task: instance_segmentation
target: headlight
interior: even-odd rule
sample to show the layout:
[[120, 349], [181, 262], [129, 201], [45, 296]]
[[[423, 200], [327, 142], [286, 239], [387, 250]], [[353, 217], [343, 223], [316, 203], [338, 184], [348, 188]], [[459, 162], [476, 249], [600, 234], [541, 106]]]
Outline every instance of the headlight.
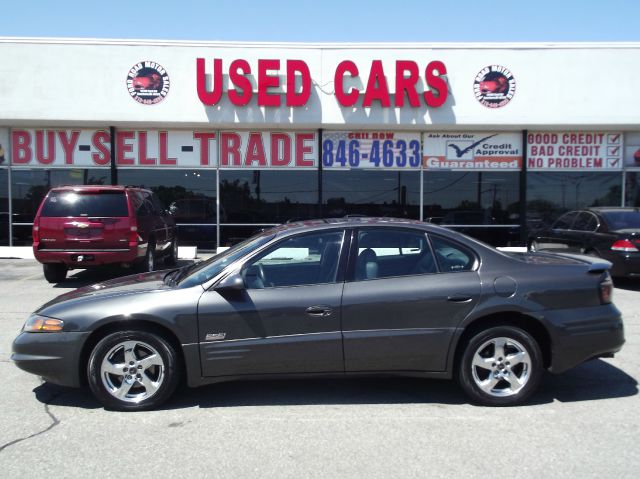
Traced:
[[61, 320], [47, 317], [34, 314], [28, 318], [23, 328], [23, 331], [28, 332], [57, 332], [62, 331], [64, 324], [65, 323]]

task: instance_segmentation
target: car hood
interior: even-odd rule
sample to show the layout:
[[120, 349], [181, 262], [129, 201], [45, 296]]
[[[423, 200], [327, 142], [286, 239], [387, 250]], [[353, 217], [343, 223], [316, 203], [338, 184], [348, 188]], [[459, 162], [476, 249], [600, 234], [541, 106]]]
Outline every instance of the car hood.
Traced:
[[174, 289], [175, 288], [164, 283], [164, 278], [171, 270], [164, 270], [148, 273], [136, 274], [97, 283], [74, 290], [63, 294], [57, 297], [40, 307], [36, 312], [40, 312], [52, 306], [65, 302], [87, 298], [95, 299], [99, 297], [104, 299], [116, 296], [132, 295], [149, 292]]

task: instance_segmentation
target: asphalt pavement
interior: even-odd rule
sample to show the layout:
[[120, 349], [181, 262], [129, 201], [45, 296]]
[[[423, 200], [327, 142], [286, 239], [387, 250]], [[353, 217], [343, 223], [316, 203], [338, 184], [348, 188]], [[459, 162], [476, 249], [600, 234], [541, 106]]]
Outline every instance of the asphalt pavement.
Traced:
[[640, 375], [640, 281], [616, 282], [614, 301], [624, 314], [627, 344], [615, 358], [591, 361], [559, 376], [547, 374], [537, 395], [527, 406], [511, 408], [487, 408], [470, 405], [453, 381], [394, 378], [237, 382], [181, 390], [160, 410], [138, 413], [123, 413], [104, 410], [86, 390], [65, 388], [46, 383], [18, 369], [10, 362], [11, 342], [30, 312], [46, 301], [73, 288], [103, 280], [115, 272], [74, 272], [69, 281], [53, 287], [44, 280], [40, 264], [29, 260], [0, 260], [0, 477], [13, 478], [48, 477], [113, 477], [312, 478], [355, 477], [369, 478], [500, 477], [531, 478], [597, 477], [636, 478], [640, 470], [640, 421], [637, 379]]

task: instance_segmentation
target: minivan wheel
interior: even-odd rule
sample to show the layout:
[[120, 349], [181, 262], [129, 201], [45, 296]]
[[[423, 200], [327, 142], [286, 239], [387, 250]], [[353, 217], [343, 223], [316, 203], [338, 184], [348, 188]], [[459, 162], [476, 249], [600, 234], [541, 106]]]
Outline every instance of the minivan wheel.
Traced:
[[150, 240], [147, 245], [147, 250], [142, 262], [138, 263], [137, 268], [138, 272], [150, 272], [154, 271], [156, 267], [156, 263], [155, 244]]
[[143, 331], [120, 331], [108, 335], [97, 344], [90, 355], [88, 366], [88, 380], [91, 390], [97, 399], [109, 408], [122, 411], [137, 411], [155, 408], [167, 400], [174, 391], [178, 382], [178, 358], [175, 350], [165, 339], [155, 334]]
[[170, 266], [174, 266], [177, 264], [178, 258], [178, 247], [177, 238], [174, 238], [170, 247], [170, 250], [168, 255], [165, 261], [166, 264]]
[[49, 283], [58, 283], [64, 281], [66, 278], [68, 269], [66, 265], [62, 263], [46, 263], [42, 265], [45, 278]]
[[470, 339], [465, 348], [458, 368], [458, 381], [465, 393], [476, 403], [488, 406], [510, 406], [520, 404], [527, 400], [536, 389], [541, 379], [543, 366], [541, 350], [535, 339], [528, 333], [522, 329], [510, 326], [500, 326], [487, 329], [478, 333]]

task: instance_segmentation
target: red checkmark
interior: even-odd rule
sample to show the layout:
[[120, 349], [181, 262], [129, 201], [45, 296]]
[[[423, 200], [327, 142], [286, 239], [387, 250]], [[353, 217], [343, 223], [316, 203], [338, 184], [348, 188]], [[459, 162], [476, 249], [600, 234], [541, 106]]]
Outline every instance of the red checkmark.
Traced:
[[620, 160], [619, 159], [615, 159], [615, 160], [610, 158], [608, 162], [610, 167], [616, 167], [616, 166]]
[[620, 137], [620, 135], [618, 134], [614, 135], [609, 135], [609, 143], [616, 143]]
[[611, 147], [609, 153], [611, 155], [616, 155], [620, 149], [620, 147]]

